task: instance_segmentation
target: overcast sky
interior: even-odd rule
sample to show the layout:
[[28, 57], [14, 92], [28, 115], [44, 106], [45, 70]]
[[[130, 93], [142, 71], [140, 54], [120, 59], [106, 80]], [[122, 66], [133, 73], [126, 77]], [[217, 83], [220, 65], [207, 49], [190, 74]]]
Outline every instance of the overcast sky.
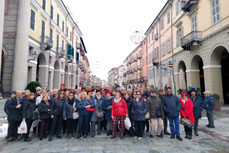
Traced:
[[90, 68], [93, 74], [103, 79], [107, 80], [108, 72], [111, 68], [120, 66], [128, 55], [132, 52], [137, 45], [132, 42], [130, 38], [131, 35], [134, 31], [139, 30], [144, 34], [156, 16], [162, 8], [167, 0], [63, 0], [70, 8], [74, 18], [78, 24], [82, 32], [85, 45], [88, 52], [87, 55], [90, 64]]

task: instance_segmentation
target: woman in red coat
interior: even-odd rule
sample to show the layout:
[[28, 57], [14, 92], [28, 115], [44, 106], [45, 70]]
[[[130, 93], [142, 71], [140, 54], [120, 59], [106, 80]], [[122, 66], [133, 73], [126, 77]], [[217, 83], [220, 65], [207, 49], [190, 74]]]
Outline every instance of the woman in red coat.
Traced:
[[[180, 112], [181, 116], [181, 121], [182, 119], [182, 118], [186, 118], [190, 120], [191, 124], [194, 125], [195, 121], [193, 111], [193, 104], [190, 98], [188, 98], [188, 94], [186, 92], [182, 92], [181, 95], [181, 97], [179, 99], [181, 103], [181, 108]], [[184, 125], [184, 128], [186, 136], [185, 138], [188, 139], [192, 139], [192, 127], [189, 127]]]
[[125, 100], [124, 101], [121, 97], [121, 93], [119, 92], [117, 92], [115, 96], [115, 98], [113, 102], [112, 103], [112, 108], [111, 115], [113, 122], [113, 124], [112, 137], [110, 138], [114, 139], [116, 136], [116, 131], [119, 120], [120, 122], [121, 127], [120, 131], [120, 135], [121, 137], [119, 138], [123, 139], [124, 129], [124, 121], [127, 116], [128, 118], [128, 110]]

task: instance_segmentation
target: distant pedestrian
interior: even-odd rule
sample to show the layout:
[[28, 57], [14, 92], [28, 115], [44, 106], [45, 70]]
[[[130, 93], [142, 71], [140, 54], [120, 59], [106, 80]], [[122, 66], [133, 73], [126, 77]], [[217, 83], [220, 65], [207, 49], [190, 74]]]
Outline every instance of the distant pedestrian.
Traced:
[[213, 98], [210, 92], [211, 91], [205, 91], [204, 93], [205, 97], [204, 104], [204, 108], [206, 111], [207, 116], [209, 124], [205, 126], [207, 126], [209, 128], [215, 128], [214, 123], [214, 109], [215, 103]]

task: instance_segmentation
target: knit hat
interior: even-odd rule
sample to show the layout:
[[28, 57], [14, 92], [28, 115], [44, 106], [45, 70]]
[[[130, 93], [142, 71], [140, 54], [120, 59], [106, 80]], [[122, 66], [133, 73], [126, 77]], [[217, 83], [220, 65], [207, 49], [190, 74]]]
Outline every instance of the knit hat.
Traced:
[[183, 92], [182, 91], [181, 96], [186, 95], [188, 98], [188, 96], [187, 92]]
[[10, 95], [15, 94], [16, 96], [16, 91], [11, 91]]
[[107, 93], [111, 94], [111, 93], [108, 89], [106, 92], [107, 95]]
[[64, 84], [59, 85], [65, 87], [65, 84]]
[[195, 88], [191, 88], [189, 92], [190, 93], [194, 92], [193, 91], [197, 93], [196, 89]]

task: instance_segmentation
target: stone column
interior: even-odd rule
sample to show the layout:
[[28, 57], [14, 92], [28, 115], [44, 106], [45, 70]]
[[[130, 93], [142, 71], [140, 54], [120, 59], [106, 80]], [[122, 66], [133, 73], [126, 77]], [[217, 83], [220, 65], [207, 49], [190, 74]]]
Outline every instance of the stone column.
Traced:
[[29, 36], [30, 10], [30, 0], [20, 0], [19, 3], [18, 9], [17, 24], [16, 38], [14, 62], [14, 67], [12, 81], [12, 90], [24, 90], [26, 86], [27, 82], [28, 65], [27, 60], [28, 60], [29, 48], [28, 40]]
[[[0, 74], [1, 74], [1, 66], [2, 60], [1, 62], [2, 57], [1, 59], [2, 55], [2, 48], [3, 34], [4, 20], [4, 14], [5, 10], [4, 12], [5, 8], [5, 0], [1, 0], [0, 3]], [[0, 79], [1, 79], [1, 75], [0, 75]]]

